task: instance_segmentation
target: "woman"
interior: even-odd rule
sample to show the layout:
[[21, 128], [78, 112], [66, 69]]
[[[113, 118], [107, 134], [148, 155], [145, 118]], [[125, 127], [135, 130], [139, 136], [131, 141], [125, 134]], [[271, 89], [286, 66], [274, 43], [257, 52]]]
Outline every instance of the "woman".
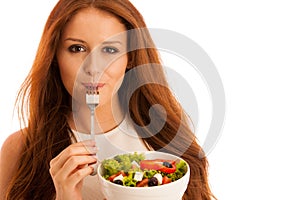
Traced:
[[[182, 109], [167, 86], [157, 51], [154, 46], [141, 15], [128, 0], [60, 0], [51, 13], [46, 24], [33, 66], [19, 93], [18, 98], [23, 121], [28, 116], [27, 127], [11, 135], [4, 143], [1, 153], [1, 175], [0, 189], [1, 199], [93, 199], [103, 199], [97, 186], [93, 186], [96, 176], [90, 176], [94, 171], [93, 165], [97, 162], [96, 153], [105, 157], [115, 152], [145, 150], [158, 150], [168, 152], [180, 156], [189, 163], [191, 170], [191, 178], [183, 199], [211, 199], [212, 195], [207, 181], [207, 160], [190, 128]], [[90, 131], [90, 112], [82, 94], [87, 86], [94, 84], [95, 80], [100, 94], [100, 102], [95, 112], [96, 120], [95, 132], [100, 136], [113, 134], [112, 138], [107, 137], [110, 143], [97, 144], [87, 138]], [[121, 132], [130, 132], [140, 137], [129, 137]], [[93, 62], [102, 63], [103, 67], [93, 64]], [[95, 54], [96, 59], [101, 58], [99, 62], [93, 60]], [[162, 109], [157, 104], [165, 108], [163, 113]], [[94, 49], [100, 50], [95, 53]]]

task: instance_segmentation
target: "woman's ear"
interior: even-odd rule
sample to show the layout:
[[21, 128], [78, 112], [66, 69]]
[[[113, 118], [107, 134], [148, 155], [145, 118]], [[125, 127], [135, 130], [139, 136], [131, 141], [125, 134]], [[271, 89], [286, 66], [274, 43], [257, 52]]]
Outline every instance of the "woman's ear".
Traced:
[[133, 62], [134, 64], [133, 59], [134, 61], [134, 56], [133, 55], [129, 53], [128, 56], [128, 60], [126, 70], [129, 70], [133, 68]]
[[129, 70], [133, 67], [131, 65], [127, 65], [126, 70]]
[[128, 70], [132, 69], [133, 66], [131, 61], [128, 61], [126, 68], [126, 70]]
[[58, 62], [56, 57], [55, 55], [52, 61], [52, 66], [58, 67]]

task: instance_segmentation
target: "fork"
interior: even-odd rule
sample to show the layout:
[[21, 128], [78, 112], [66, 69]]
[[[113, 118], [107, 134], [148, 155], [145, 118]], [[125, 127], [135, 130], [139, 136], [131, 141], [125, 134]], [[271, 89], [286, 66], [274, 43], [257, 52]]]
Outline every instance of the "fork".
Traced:
[[[90, 110], [90, 116], [91, 120], [90, 129], [91, 138], [94, 142], [95, 140], [94, 121], [95, 109], [98, 106], [100, 98], [99, 93], [98, 86], [97, 86], [90, 85], [86, 87], [86, 103], [88, 106]], [[96, 171], [98, 164], [98, 163], [92, 165], [94, 168], [94, 170], [92, 174], [90, 175], [96, 175], [97, 172]], [[97, 157], [97, 153], [95, 156]]]
[[91, 85], [86, 87], [86, 103], [88, 106], [90, 110], [91, 123], [90, 132], [92, 141], [93, 140], [95, 140], [94, 123], [95, 108], [98, 106], [100, 98], [99, 93], [98, 87], [97, 86], [93, 86]]

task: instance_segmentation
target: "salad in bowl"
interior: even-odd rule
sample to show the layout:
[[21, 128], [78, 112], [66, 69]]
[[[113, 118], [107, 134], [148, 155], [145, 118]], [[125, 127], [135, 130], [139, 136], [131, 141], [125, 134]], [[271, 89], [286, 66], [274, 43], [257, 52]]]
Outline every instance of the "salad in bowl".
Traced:
[[190, 174], [188, 163], [179, 157], [167, 153], [152, 151], [148, 151], [146, 152], [135, 152], [118, 155], [103, 160], [99, 166], [97, 172], [102, 187], [102, 191], [107, 199], [149, 199], [157, 200], [160, 199], [181, 199], [187, 187]]

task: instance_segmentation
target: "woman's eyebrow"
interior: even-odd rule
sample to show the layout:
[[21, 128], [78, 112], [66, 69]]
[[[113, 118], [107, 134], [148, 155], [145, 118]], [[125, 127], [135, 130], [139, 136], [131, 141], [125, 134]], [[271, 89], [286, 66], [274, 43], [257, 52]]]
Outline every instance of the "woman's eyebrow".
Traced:
[[83, 40], [75, 38], [67, 38], [63, 41], [72, 41], [76, 42], [85, 43], [85, 44], [87, 43]]
[[105, 41], [101, 44], [103, 45], [116, 44], [118, 44], [122, 45], [122, 42], [120, 41]]
[[[122, 42], [117, 40], [113, 41], [105, 41], [101, 44], [104, 45], [118, 44], [122, 45]], [[71, 41], [78, 42], [86, 44], [86, 43], [88, 43], [83, 40], [75, 38], [67, 38], [63, 41]]]

